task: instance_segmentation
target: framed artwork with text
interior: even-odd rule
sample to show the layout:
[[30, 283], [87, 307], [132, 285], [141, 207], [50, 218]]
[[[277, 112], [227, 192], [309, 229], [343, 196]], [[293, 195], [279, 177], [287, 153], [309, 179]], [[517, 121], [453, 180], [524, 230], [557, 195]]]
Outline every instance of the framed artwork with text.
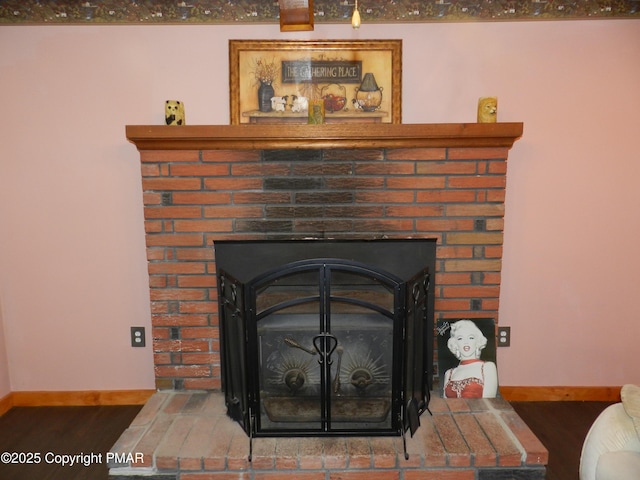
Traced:
[[438, 353], [439, 388], [444, 398], [493, 398], [499, 395], [498, 386], [495, 326], [495, 320], [491, 318], [474, 318], [470, 319], [439, 320], [436, 325]]
[[[401, 104], [402, 40], [322, 41], [277, 41], [229, 40], [230, 64], [230, 124], [268, 123], [401, 123]], [[317, 113], [323, 117], [312, 119], [312, 114]]]

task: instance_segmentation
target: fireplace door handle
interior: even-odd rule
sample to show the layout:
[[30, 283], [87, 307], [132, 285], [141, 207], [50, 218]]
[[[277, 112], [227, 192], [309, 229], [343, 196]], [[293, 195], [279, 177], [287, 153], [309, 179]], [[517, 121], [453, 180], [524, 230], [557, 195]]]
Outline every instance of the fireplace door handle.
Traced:
[[[313, 344], [320, 357], [318, 361], [322, 366], [326, 360], [327, 365], [331, 365], [334, 362], [331, 360], [331, 356], [335, 350], [338, 344], [338, 340], [335, 336], [327, 332], [323, 332], [313, 338]], [[325, 351], [325, 344], [328, 350], [329, 351]]]

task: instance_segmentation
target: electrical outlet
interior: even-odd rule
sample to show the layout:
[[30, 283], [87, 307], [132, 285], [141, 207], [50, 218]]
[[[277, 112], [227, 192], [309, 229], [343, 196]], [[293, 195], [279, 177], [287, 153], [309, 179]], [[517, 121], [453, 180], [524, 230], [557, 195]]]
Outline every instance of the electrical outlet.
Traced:
[[145, 347], [145, 327], [131, 327], [131, 347]]
[[497, 333], [498, 331], [498, 342], [497, 347], [506, 347], [510, 346], [510, 342], [511, 332], [510, 327], [506, 326], [498, 326]]

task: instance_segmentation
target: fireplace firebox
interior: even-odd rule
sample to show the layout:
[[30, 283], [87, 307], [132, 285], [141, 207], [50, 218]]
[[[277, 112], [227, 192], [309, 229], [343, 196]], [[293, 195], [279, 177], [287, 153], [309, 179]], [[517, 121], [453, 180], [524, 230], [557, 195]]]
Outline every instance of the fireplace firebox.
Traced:
[[228, 415], [240, 423], [250, 438], [259, 436], [390, 435], [404, 435], [408, 429], [412, 435], [419, 426], [419, 416], [428, 409], [433, 364], [435, 239], [413, 239], [409, 240], [364, 240], [215, 241], [220, 313], [222, 381]]

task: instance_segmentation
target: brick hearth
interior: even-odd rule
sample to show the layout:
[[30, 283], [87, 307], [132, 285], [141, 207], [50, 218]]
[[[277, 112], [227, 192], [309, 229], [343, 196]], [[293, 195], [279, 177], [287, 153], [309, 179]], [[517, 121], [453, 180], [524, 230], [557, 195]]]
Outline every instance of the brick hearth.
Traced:
[[109, 465], [111, 480], [130, 479], [132, 475], [152, 474], [158, 479], [195, 480], [284, 480], [490, 480], [501, 479], [544, 480], [548, 452], [507, 403], [502, 399], [448, 400], [434, 397], [429, 405], [434, 416], [424, 415], [416, 435], [407, 439], [408, 461], [404, 458], [402, 440], [396, 437], [308, 438], [259, 438], [254, 440], [253, 459], [248, 462], [249, 440], [242, 428], [227, 417], [223, 394], [216, 392], [159, 392], [154, 395], [111, 451], [119, 454], [138, 453], [137, 459], [142, 461]]

